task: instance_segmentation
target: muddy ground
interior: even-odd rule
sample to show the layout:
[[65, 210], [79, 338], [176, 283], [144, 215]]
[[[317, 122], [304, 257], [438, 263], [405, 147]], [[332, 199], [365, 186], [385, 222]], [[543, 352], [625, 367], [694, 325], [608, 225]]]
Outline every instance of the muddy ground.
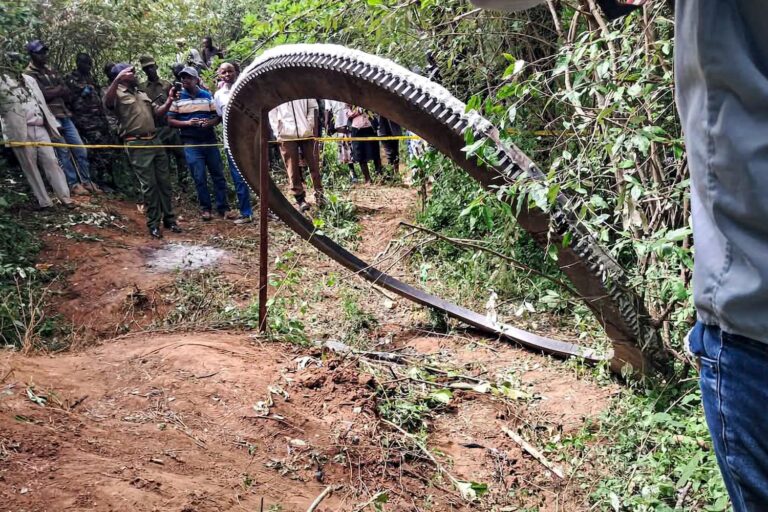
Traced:
[[[74, 326], [72, 350], [53, 354], [2, 352], [0, 361], [0, 509], [17, 511], [68, 510], [127, 511], [305, 511], [326, 488], [331, 489], [316, 510], [497, 510], [588, 511], [587, 492], [574, 475], [584, 469], [544, 448], [596, 421], [616, 389], [582, 377], [573, 366], [468, 332], [435, 333], [424, 327], [425, 312], [420, 308], [368, 286], [293, 236], [280, 222], [271, 223], [272, 257], [289, 253], [302, 272], [298, 284], [279, 292], [303, 298], [309, 342], [302, 345], [258, 336], [254, 331], [206, 321], [212, 297], [185, 311], [186, 321], [170, 322], [180, 305], [179, 280], [196, 273], [214, 271], [228, 298], [236, 307], [246, 307], [257, 298], [257, 223], [240, 227], [221, 219], [205, 224], [189, 209], [183, 212], [184, 233], [153, 242], [145, 234], [144, 220], [131, 203], [100, 200], [82, 205], [88, 222], [66, 222], [45, 234], [40, 266], [61, 273], [50, 289], [56, 310]], [[361, 231], [355, 250], [371, 260], [387, 249], [401, 219], [410, 219], [416, 203], [416, 192], [406, 187], [358, 187], [346, 193], [359, 207]], [[357, 347], [397, 355], [397, 361], [328, 349], [349, 326], [341, 312], [352, 295], [376, 324], [354, 339]], [[408, 434], [397, 428], [383, 411], [409, 411], [425, 404], [431, 409], [417, 418], [421, 423]], [[564, 471], [560, 479], [504, 432], [504, 427], [520, 434]], [[470, 503], [463, 482], [486, 484], [489, 492]], [[406, 279], [412, 272], [402, 260], [391, 271]], [[477, 384], [493, 383], [494, 392]]]

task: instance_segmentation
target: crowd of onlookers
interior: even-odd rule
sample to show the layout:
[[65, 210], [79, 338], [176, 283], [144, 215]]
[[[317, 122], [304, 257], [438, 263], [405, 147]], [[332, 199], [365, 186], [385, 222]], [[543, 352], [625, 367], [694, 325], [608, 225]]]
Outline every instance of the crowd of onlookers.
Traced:
[[[186, 48], [186, 39], [176, 39], [178, 49], [171, 71], [174, 83], [161, 77], [155, 59], [149, 55], [140, 56], [138, 65], [108, 62], [102, 68], [108, 85], [102, 87], [93, 72], [93, 59], [86, 53], [77, 54], [75, 70], [64, 76], [48, 64], [48, 47], [39, 40], [30, 41], [25, 48], [30, 60], [22, 76], [0, 75], [0, 119], [5, 140], [30, 144], [12, 147], [41, 210], [54, 205], [44, 185], [43, 174], [58, 200], [67, 208], [76, 208], [72, 195], [97, 195], [117, 189], [114, 173], [115, 162], [126, 157], [140, 192], [139, 210], [145, 213], [150, 236], [162, 238], [162, 228], [181, 233], [172, 205], [171, 160], [175, 165], [180, 186], [190, 174], [195, 185], [202, 220], [210, 221], [215, 214], [238, 224], [253, 222], [250, 191], [226, 148], [224, 152], [237, 196], [237, 211], [230, 209], [224, 164], [215, 128], [222, 120], [222, 114], [240, 70], [236, 63], [223, 61], [223, 52], [214, 46], [211, 37], [205, 37], [201, 51]], [[402, 135], [402, 129], [396, 123], [355, 106], [328, 100], [300, 99], [278, 106], [268, 115], [273, 138], [277, 140], [288, 175], [289, 187], [300, 210], [309, 210], [304, 185], [304, 168], [309, 168], [318, 208], [325, 204], [317, 138], [323, 131], [340, 138]], [[356, 162], [366, 183], [371, 181], [370, 161], [376, 174], [382, 173], [381, 148], [378, 141], [338, 141], [338, 161], [348, 166], [351, 180], [357, 182]], [[399, 168], [399, 140], [381, 141], [389, 165]], [[216, 63], [216, 91], [210, 90], [201, 79], [200, 72]], [[88, 149], [87, 145], [113, 145], [121, 149], [98, 148]], [[71, 145], [58, 147], [46, 145], [52, 141]], [[139, 81], [139, 69], [143, 72], [144, 80]], [[209, 190], [209, 177], [214, 189]]]

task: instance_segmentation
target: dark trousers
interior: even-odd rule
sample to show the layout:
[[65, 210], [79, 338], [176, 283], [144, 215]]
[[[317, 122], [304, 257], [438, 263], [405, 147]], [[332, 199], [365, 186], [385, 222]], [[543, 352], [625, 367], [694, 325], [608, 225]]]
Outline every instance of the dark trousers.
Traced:
[[147, 223], [148, 228], [160, 227], [161, 220], [166, 225], [175, 222], [175, 215], [172, 209], [171, 202], [172, 192], [169, 179], [168, 157], [164, 149], [157, 148], [140, 148], [132, 149], [132, 146], [160, 145], [156, 137], [152, 140], [145, 140], [127, 141], [125, 145], [131, 165], [139, 181], [144, 203], [146, 207]]

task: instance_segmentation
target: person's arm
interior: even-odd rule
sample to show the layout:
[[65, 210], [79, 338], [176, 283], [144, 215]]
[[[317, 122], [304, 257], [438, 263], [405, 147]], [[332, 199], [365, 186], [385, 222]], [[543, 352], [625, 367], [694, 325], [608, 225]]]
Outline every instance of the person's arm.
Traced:
[[222, 119], [221, 116], [216, 115], [218, 116], [213, 117], [213, 118], [201, 120], [202, 121], [200, 126], [203, 127], [212, 127], [217, 125], [221, 123]]
[[124, 83], [128, 83], [135, 79], [134, 69], [131, 67], [123, 70], [117, 75], [107, 89], [104, 96], [104, 105], [109, 109], [114, 109], [118, 86]]
[[38, 78], [36, 74], [30, 74], [37, 81], [38, 85], [42, 92], [46, 102], [53, 100], [60, 97], [65, 97], [69, 96], [69, 89], [60, 79], [57, 85], [46, 85]]
[[154, 113], [155, 117], [162, 117], [166, 115], [175, 99], [175, 95], [176, 93], [173, 87], [171, 87], [168, 92], [166, 100], [162, 105], [154, 107]]

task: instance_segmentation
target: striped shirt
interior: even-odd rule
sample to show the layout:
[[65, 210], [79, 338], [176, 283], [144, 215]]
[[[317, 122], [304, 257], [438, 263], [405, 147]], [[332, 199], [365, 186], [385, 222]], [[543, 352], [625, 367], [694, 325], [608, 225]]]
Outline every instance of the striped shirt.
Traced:
[[[208, 91], [198, 87], [196, 94], [193, 97], [186, 89], [182, 89], [179, 95], [179, 99], [173, 102], [167, 116], [181, 121], [186, 121], [194, 119], [214, 119], [218, 117], [211, 93]], [[199, 127], [195, 126], [180, 128], [180, 134], [183, 142], [198, 143], [216, 143], [216, 135], [213, 127]]]

